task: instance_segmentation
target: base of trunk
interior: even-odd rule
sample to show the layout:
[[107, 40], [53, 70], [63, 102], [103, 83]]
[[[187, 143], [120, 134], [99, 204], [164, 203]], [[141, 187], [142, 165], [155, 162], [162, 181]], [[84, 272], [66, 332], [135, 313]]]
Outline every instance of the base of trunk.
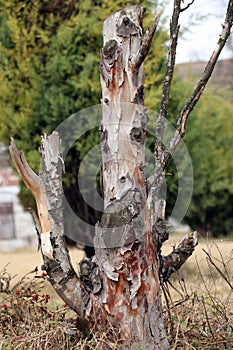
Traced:
[[169, 349], [169, 345], [167, 340], [165, 338], [164, 341], [160, 341], [160, 343], [155, 343], [152, 341], [146, 341], [136, 342], [129, 344], [126, 343], [126, 342], [118, 347], [119, 350], [165, 350]]

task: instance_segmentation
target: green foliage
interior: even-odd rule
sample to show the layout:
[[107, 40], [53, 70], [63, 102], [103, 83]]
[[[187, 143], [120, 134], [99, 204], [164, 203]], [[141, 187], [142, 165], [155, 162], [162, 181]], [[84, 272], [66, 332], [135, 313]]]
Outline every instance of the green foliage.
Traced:
[[[0, 47], [2, 54], [0, 58], [0, 74], [2, 81], [0, 89], [1, 98], [0, 103], [1, 114], [0, 121], [1, 126], [0, 137], [7, 143], [10, 135], [18, 139], [20, 147], [25, 151], [29, 159], [34, 159], [35, 154], [30, 155], [31, 150], [36, 149], [40, 141], [40, 136], [44, 128], [50, 127], [51, 122], [47, 126], [45, 117], [51, 112], [45, 108], [48, 92], [41, 88], [41, 82], [45, 81], [47, 76], [47, 70], [46, 66], [51, 43], [55, 35], [56, 36], [61, 22], [67, 21], [72, 13], [76, 14], [79, 10], [72, 0], [66, 1], [63, 6], [55, 1], [46, 0], [39, 2], [14, 0], [16, 1], [0, 1], [0, 17], [0, 36], [2, 39], [0, 42]], [[32, 166], [38, 166], [38, 155]], [[7, 33], [6, 38], [3, 33]]]
[[[72, 0], [60, 3], [54, 0], [43, 0], [39, 2], [29, 1], [9, 0], [5, 1], [0, 0], [0, 48], [2, 53], [0, 59], [0, 75], [2, 83], [0, 89], [0, 123], [1, 127], [0, 134], [1, 139], [8, 143], [9, 136], [13, 136], [19, 141], [19, 145], [24, 151], [30, 162], [34, 159], [35, 154], [30, 155], [31, 150], [36, 149], [40, 142], [40, 135], [44, 132], [50, 132], [69, 116], [82, 109], [99, 103], [101, 95], [98, 67], [100, 49], [102, 45], [102, 21], [112, 12], [122, 7], [138, 3], [141, 1], [84, 1], [80, 2]], [[158, 50], [167, 39], [163, 32], [159, 31], [152, 50], [157, 52], [157, 56], [151, 55], [147, 62], [149, 75], [146, 79], [147, 87], [158, 86], [161, 81], [165, 51]], [[147, 25], [152, 20], [153, 16], [149, 14], [145, 18]], [[36, 167], [38, 158], [31, 164]]]
[[232, 96], [227, 97], [227, 92], [223, 95], [216, 95], [214, 90], [209, 89], [199, 104], [196, 110], [193, 114], [188, 124], [187, 140], [186, 141], [191, 155], [194, 168], [194, 174], [195, 180], [193, 197], [191, 205], [188, 212], [187, 219], [193, 226], [198, 224], [206, 233], [207, 230], [210, 234], [219, 235], [232, 232], [233, 222], [232, 216], [233, 204], [233, 191], [232, 176], [233, 172], [232, 149], [232, 140], [233, 136], [232, 121], [232, 113], [233, 107], [232, 100]]
[[[222, 235], [231, 233], [233, 225], [232, 213], [233, 207], [233, 187], [232, 182], [233, 166], [231, 145], [233, 136], [232, 121], [232, 112], [233, 108], [232, 99], [232, 93], [218, 89], [218, 95], [215, 87], [209, 87], [188, 119], [186, 134], [184, 139], [185, 143], [188, 148], [192, 160], [194, 175], [194, 184], [192, 200], [186, 216], [186, 222], [190, 224], [193, 229], [199, 229], [201, 233], [205, 234]], [[193, 81], [181, 81], [177, 80], [172, 89], [172, 97], [169, 112], [171, 119], [174, 123], [177, 118], [179, 111], [191, 93], [193, 85]], [[177, 186], [176, 175], [168, 179], [168, 186], [171, 191], [170, 194], [171, 202], [175, 201], [175, 195]], [[171, 171], [172, 173], [174, 169], [173, 166]]]

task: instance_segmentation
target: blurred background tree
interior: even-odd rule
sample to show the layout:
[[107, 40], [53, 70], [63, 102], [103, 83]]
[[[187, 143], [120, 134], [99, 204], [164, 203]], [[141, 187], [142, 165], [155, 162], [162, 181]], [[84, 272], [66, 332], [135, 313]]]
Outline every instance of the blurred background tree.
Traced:
[[[37, 171], [39, 167], [39, 155], [37, 151], [43, 133], [49, 133], [72, 114], [90, 106], [99, 104], [101, 93], [98, 68], [100, 47], [102, 47], [102, 24], [104, 19], [115, 10], [141, 2], [137, 1], [46, 0], [36, 2], [31, 0], [0, 0], [0, 80], [0, 140], [9, 145], [10, 136], [15, 138], [19, 147], [23, 150], [30, 165]], [[185, 142], [190, 152], [193, 163], [195, 180], [193, 198], [186, 219], [188, 223], [204, 232], [208, 231], [216, 235], [230, 233], [232, 229], [232, 175], [233, 161], [230, 156], [232, 140], [231, 116], [232, 112], [232, 95], [224, 93], [216, 95], [216, 91], [209, 89], [190, 118]], [[78, 171], [81, 161], [88, 151], [98, 144], [98, 130], [94, 129], [89, 131], [74, 144], [66, 158], [66, 173], [64, 177], [64, 189], [66, 197], [72, 208], [84, 222], [94, 225], [101, 214], [89, 206], [83, 198], [78, 187]], [[162, 82], [165, 70], [165, 60], [167, 52], [167, 27], [161, 22], [145, 65], [145, 105], [159, 111]], [[191, 90], [192, 82], [185, 82], [177, 77], [172, 92], [172, 99], [168, 116], [171, 121], [175, 121], [179, 109]], [[168, 178], [168, 196], [171, 209], [176, 198], [177, 188], [175, 168], [174, 175]], [[146, 10], [144, 27], [148, 28], [154, 15], [157, 1], [145, 1]], [[22, 185], [20, 197], [25, 207], [33, 205], [33, 199]], [[76, 229], [80, 232], [69, 232], [69, 236], [89, 234], [85, 225]], [[66, 223], [66, 233], [70, 230], [68, 221]]]
[[205, 235], [207, 234], [216, 236], [225, 235], [233, 232], [233, 218], [232, 214], [233, 210], [233, 168], [232, 151], [233, 129], [232, 124], [233, 102], [233, 94], [219, 89], [217, 94], [215, 88], [210, 88], [200, 102], [197, 108], [189, 122], [186, 142], [192, 159], [194, 171], [194, 189], [191, 204], [187, 214], [186, 220], [194, 227], [198, 227], [199, 231]]
[[[187, 123], [187, 132], [184, 140], [190, 154], [193, 166], [194, 180], [192, 199], [187, 213], [185, 217], [185, 222], [189, 224], [192, 228], [197, 230], [204, 236], [219, 236], [233, 233], [233, 219], [232, 215], [233, 207], [233, 185], [232, 181], [233, 177], [232, 145], [233, 129], [232, 124], [233, 102], [233, 92], [227, 87], [222, 87], [218, 85], [214, 85], [210, 83], [195, 109], [193, 110]], [[170, 105], [168, 120], [175, 122], [178, 112], [183, 107], [183, 102], [190, 94], [194, 85], [195, 77], [190, 76], [186, 77], [177, 78], [172, 90], [172, 97]], [[169, 171], [175, 175], [167, 178], [170, 199], [169, 203], [173, 204], [175, 200], [178, 186], [176, 173], [174, 168], [174, 164], [171, 163]]]

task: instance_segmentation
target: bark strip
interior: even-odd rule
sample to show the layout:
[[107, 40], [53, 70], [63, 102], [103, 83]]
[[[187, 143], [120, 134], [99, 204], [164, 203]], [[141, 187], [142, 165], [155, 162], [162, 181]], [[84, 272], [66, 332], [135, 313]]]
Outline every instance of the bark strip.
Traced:
[[[37, 208], [38, 214], [38, 219], [40, 224], [41, 234], [47, 233], [51, 232], [51, 226], [50, 222], [47, 208], [40, 178], [30, 167], [27, 162], [24, 156], [23, 152], [18, 150], [14, 141], [12, 137], [11, 141], [10, 150], [11, 157], [22, 179], [29, 190], [30, 190], [36, 201]], [[43, 252], [48, 258], [53, 259], [53, 253], [51, 244], [49, 240], [47, 240], [47, 244], [43, 243], [42, 246]], [[44, 239], [40, 239], [44, 241]]]

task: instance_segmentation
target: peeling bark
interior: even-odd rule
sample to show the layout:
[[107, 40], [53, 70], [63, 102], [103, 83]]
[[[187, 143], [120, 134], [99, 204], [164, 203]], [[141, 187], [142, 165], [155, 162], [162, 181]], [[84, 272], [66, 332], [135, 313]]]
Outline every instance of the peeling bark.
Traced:
[[157, 18], [147, 37], [143, 41], [141, 24], [144, 8], [137, 6], [132, 6], [110, 16], [104, 23], [104, 44], [101, 55], [100, 71], [101, 75], [103, 117], [100, 134], [102, 155], [103, 184], [105, 211], [97, 228], [95, 240], [96, 262], [100, 266], [103, 279], [103, 288], [98, 303], [102, 302], [103, 318], [109, 320], [113, 326], [119, 328], [122, 341], [122, 349], [135, 349], [139, 346], [149, 350], [158, 348], [167, 349], [168, 345], [166, 340], [163, 323], [160, 296], [160, 282], [158, 272], [158, 263], [149, 220], [144, 170], [145, 166], [145, 134], [147, 117], [144, 105], [143, 87], [144, 81], [143, 61], [149, 49], [157, 24]]

